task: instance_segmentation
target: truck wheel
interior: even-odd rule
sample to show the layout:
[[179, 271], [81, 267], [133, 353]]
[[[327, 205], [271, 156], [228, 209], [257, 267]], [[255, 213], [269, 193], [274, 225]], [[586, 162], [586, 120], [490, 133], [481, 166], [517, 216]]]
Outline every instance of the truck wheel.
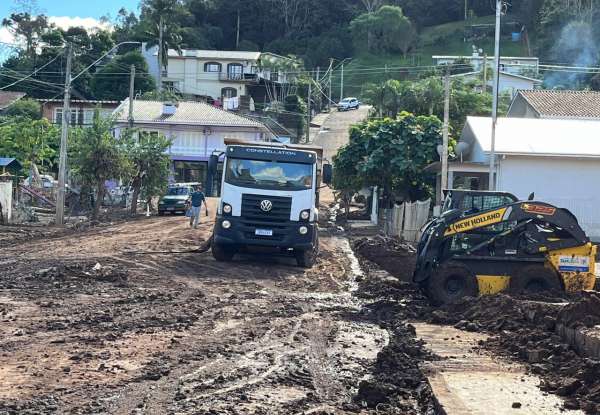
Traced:
[[475, 275], [465, 266], [456, 262], [450, 262], [440, 266], [430, 277], [427, 282], [427, 294], [434, 305], [440, 305], [455, 302], [466, 296], [476, 297], [479, 291]]
[[235, 254], [235, 250], [229, 247], [222, 245], [213, 243], [211, 247], [212, 254], [215, 259], [220, 262], [226, 262], [231, 261]]
[[299, 250], [295, 251], [295, 255], [298, 267], [308, 268], [312, 268], [316, 262], [316, 259], [319, 252], [315, 249], [311, 249], [307, 250]]
[[539, 293], [541, 292], [557, 290], [563, 290], [557, 273], [541, 265], [531, 265], [525, 267], [510, 278], [510, 294], [516, 294]]

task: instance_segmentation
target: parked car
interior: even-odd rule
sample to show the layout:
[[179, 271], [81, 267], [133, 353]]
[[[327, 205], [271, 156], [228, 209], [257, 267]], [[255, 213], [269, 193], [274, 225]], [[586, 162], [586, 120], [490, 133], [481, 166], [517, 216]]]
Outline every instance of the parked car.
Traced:
[[338, 103], [337, 108], [338, 106], [338, 111], [345, 111], [353, 109], [359, 109], [360, 107], [360, 103], [358, 99], [350, 97], [351, 98], [345, 98]]
[[190, 196], [193, 190], [193, 187], [199, 183], [177, 183], [169, 186], [165, 195], [159, 200], [158, 211], [159, 216], [161, 216], [168, 212], [169, 213], [185, 213], [188, 207], [188, 203], [190, 199]]

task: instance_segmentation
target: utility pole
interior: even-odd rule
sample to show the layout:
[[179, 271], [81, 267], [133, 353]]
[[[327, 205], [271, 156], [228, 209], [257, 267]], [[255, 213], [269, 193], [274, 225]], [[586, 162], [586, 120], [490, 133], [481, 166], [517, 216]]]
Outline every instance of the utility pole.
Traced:
[[65, 192], [66, 178], [67, 147], [68, 141], [68, 132], [70, 120], [70, 111], [69, 107], [70, 103], [71, 72], [72, 60], [72, 45], [68, 42], [67, 47], [66, 69], [64, 95], [62, 114], [61, 138], [60, 145], [58, 187], [56, 209], [56, 216], [55, 221], [57, 226], [62, 226], [64, 222]]
[[495, 51], [494, 74], [493, 91], [492, 114], [491, 146], [489, 164], [489, 177], [488, 190], [495, 190], [495, 149], [496, 129], [497, 123], [498, 101], [499, 78], [500, 60], [500, 31], [502, 0], [496, 0], [496, 16], [495, 39]]
[[487, 91], [487, 54], [484, 54], [483, 59], [483, 77], [482, 94], [485, 94]]
[[468, 0], [465, 0], [464, 13], [464, 19], [465, 21], [468, 20]]
[[331, 108], [332, 96], [332, 79], [333, 65], [334, 59], [330, 58], [329, 76], [328, 83], [328, 102], [327, 107], [330, 111]]
[[444, 79], [445, 90], [444, 111], [443, 136], [443, 141], [441, 159], [442, 166], [441, 167], [441, 192], [442, 192], [440, 200], [443, 200], [444, 196], [443, 190], [448, 189], [448, 153], [449, 131], [450, 94], [450, 71], [448, 66]]
[[306, 143], [310, 143], [310, 133], [311, 111], [311, 104], [312, 82], [312, 73], [311, 75], [308, 87], [307, 108], [307, 128], [306, 139]]
[[[162, 88], [163, 84], [162, 80], [163, 62], [163, 34], [164, 36], [163, 29], [163, 18], [164, 17], [160, 16], [159, 21], [159, 29], [158, 62], [159, 69], [158, 80], [158, 84], [157, 88], [159, 93], [161, 93], [163, 89]], [[168, 57], [168, 51], [167, 54]]]
[[344, 65], [342, 62], [341, 69], [341, 77], [340, 94], [340, 102], [343, 98], [344, 88]]
[[134, 122], [133, 114], [134, 102], [134, 92], [135, 76], [136, 70], [135, 65], [131, 65], [130, 73], [130, 77], [129, 98], [129, 111], [128, 118], [129, 128], [133, 128]]

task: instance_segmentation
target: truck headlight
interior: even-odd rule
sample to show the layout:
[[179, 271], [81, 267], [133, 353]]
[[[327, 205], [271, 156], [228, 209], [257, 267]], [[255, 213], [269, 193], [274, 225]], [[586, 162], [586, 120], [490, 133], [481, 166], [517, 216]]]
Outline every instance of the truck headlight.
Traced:
[[308, 228], [305, 226], [301, 226], [299, 229], [299, 233], [302, 235], [306, 235], [308, 232]]
[[181, 205], [185, 204], [185, 201], [179, 200], [181, 201], [177, 201], [178, 206], [179, 205]]
[[300, 214], [300, 218], [303, 220], [308, 220], [310, 217], [310, 211], [308, 210], [303, 210]]
[[225, 229], [229, 229], [231, 226], [231, 222], [227, 220], [224, 220], [221, 224], [221, 226]]
[[231, 214], [232, 210], [232, 209], [231, 205], [224, 203], [223, 206], [223, 212], [226, 214]]

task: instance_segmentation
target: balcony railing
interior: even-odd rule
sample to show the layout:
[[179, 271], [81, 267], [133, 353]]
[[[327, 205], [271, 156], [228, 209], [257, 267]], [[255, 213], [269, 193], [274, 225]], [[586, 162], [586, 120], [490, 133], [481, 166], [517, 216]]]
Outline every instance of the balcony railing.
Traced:
[[244, 82], [248, 82], [253, 83], [258, 81], [258, 74], [248, 73], [226, 72], [220, 72], [219, 75], [219, 81]]

